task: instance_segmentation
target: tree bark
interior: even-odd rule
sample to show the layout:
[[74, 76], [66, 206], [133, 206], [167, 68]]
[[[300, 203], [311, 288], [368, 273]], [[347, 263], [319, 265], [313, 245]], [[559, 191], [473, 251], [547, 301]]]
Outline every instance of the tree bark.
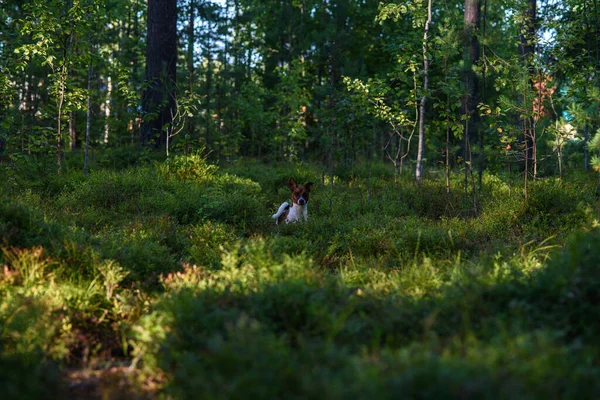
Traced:
[[69, 114], [69, 140], [70, 138], [69, 146], [70, 150], [75, 150], [77, 146], [76, 122], [76, 112], [72, 111]]
[[205, 139], [206, 147], [210, 149], [211, 143], [211, 128], [213, 124], [213, 116], [211, 111], [211, 107], [212, 77], [213, 77], [212, 70], [212, 55], [210, 31], [210, 21], [209, 24], [209, 29], [206, 34], [206, 40], [205, 38], [206, 46], [206, 79], [206, 89], [205, 96], [206, 100]]
[[[195, 78], [194, 75], [194, 56], [195, 34], [195, 11], [196, 5], [195, 0], [190, 0], [189, 6], [188, 25], [187, 69], [188, 69], [188, 89], [190, 96], [193, 92]], [[194, 123], [194, 119], [188, 119], [187, 131], [190, 138], [193, 137], [195, 128]], [[186, 142], [186, 154], [187, 152], [187, 140]]]
[[175, 115], [175, 94], [177, 47], [177, 0], [148, 0], [147, 26], [146, 65], [146, 80], [147, 88], [143, 94], [142, 107], [145, 118], [141, 131], [141, 140], [143, 144], [149, 144], [155, 136], [154, 145], [159, 148], [166, 143], [166, 136], [171, 133], [163, 131], [163, 126], [172, 124], [172, 115]]
[[[84, 173], [87, 174], [89, 173], [89, 147], [90, 141], [91, 119], [91, 112], [92, 104], [91, 93], [92, 83], [93, 69], [92, 58], [90, 57], [87, 76], [87, 87], [88, 91], [87, 96], [86, 124], [85, 142], [84, 157]], [[91, 56], [93, 48], [90, 44], [90, 56]]]
[[112, 91], [113, 85], [111, 76], [108, 76], [106, 84], [107, 90], [106, 97], [104, 103], [104, 115], [105, 119], [104, 132], [104, 138], [103, 140], [105, 144], [108, 144], [110, 130], [109, 121], [111, 114], [111, 103]]
[[[472, 160], [471, 147], [472, 139], [477, 139], [478, 127], [477, 105], [479, 101], [479, 84], [477, 76], [472, 67], [479, 61], [480, 49], [479, 41], [477, 35], [480, 23], [480, 0], [465, 0], [464, 5], [464, 70], [465, 98], [463, 111], [467, 118], [465, 121], [465, 129], [464, 158], [465, 162]], [[468, 178], [468, 173], [472, 171], [472, 165], [470, 162], [465, 169], [465, 185]]]
[[[520, 27], [519, 42], [519, 53], [522, 66], [526, 69], [529, 77], [528, 79], [529, 85], [533, 85], [531, 78], [534, 73], [534, 69], [532, 60], [535, 49], [536, 21], [536, 0], [527, 0], [522, 26]], [[524, 186], [525, 194], [527, 197], [527, 182], [529, 170], [529, 166], [532, 164], [535, 178], [536, 167], [535, 152], [535, 126], [531, 117], [525, 117], [521, 122], [523, 128], [523, 132], [525, 148], [524, 156], [525, 160], [525, 169]], [[525, 96], [523, 96], [522, 106], [527, 110], [529, 105], [525, 104]]]
[[[479, 129], [479, 144], [480, 148], [479, 167], [479, 187], [482, 188], [482, 178], [484, 166], [486, 161], [485, 156], [485, 136], [484, 131], [480, 124]], [[484, 44], [486, 40], [487, 18], [488, 3], [487, 0], [483, 0], [483, 13], [482, 36]], [[486, 68], [485, 64], [482, 70], [482, 79], [481, 86], [480, 90], [481, 102], [486, 103]], [[485, 46], [482, 48], [480, 48], [480, 54], [485, 61]]]
[[[65, 65], [61, 66], [59, 89], [59, 96], [57, 104], [57, 166], [58, 172], [60, 175], [62, 168], [62, 126], [63, 108], [65, 96], [66, 86], [67, 73]], [[64, 58], [66, 64], [66, 54]]]
[[418, 145], [416, 169], [416, 179], [419, 185], [422, 183], [423, 164], [424, 160], [425, 142], [425, 130], [424, 123], [425, 125], [424, 116], [426, 107], [427, 93], [429, 85], [429, 63], [430, 63], [427, 52], [428, 50], [428, 37], [432, 16], [432, 0], [428, 0], [427, 18], [424, 29], [423, 44], [423, 94], [420, 101], [419, 122], [419, 132]]

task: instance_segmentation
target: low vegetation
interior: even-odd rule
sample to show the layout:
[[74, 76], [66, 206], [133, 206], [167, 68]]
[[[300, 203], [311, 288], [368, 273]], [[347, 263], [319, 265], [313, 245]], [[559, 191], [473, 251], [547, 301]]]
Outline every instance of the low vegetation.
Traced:
[[[61, 174], [44, 175], [44, 165], [0, 172], [3, 184], [0, 196], [0, 363], [3, 398], [27, 399], [60, 398], [398, 398], [597, 398], [600, 392], [599, 336], [600, 244], [594, 175], [570, 176], [568, 180], [540, 179], [530, 186], [528, 199], [519, 191], [519, 176], [484, 175], [474, 211], [473, 193], [465, 191], [458, 176], [447, 193], [444, 183], [432, 177], [419, 186], [384, 165], [340, 169], [333, 182], [316, 164], [266, 165], [246, 160], [221, 169], [207, 163], [202, 153], [165, 162], [133, 157], [127, 166], [109, 158], [99, 160], [89, 177], [81, 173], [76, 161], [67, 160]], [[290, 195], [285, 183], [291, 175], [300, 182], [315, 181], [307, 224], [275, 226], [269, 215]]]

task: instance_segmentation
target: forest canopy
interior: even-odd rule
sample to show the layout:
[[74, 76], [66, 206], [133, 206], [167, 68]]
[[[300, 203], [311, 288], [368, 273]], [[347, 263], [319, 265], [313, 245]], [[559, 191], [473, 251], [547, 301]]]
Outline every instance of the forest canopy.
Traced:
[[457, 167], [479, 176], [485, 168], [495, 172], [519, 168], [529, 177], [562, 173], [563, 169], [598, 167], [598, 158], [593, 156], [599, 139], [592, 140], [598, 127], [600, 42], [597, 1], [585, 0], [466, 0], [388, 2], [340, 0], [220, 0], [149, 0], [102, 0], [2, 1], [0, 37], [1, 66], [0, 95], [1, 115], [0, 152], [4, 165], [30, 161], [38, 154], [56, 154], [59, 167], [65, 151], [132, 146], [185, 154], [205, 148], [218, 163], [248, 157], [264, 160], [315, 160], [327, 168], [373, 158], [389, 162], [399, 171], [420, 168], [451, 171]]

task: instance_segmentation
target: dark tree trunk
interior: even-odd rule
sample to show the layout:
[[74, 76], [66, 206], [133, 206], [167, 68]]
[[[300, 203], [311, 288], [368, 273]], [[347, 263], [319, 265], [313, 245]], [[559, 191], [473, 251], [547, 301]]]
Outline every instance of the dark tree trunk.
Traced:
[[211, 132], [211, 128], [213, 124], [213, 115], [211, 110], [211, 106], [212, 98], [211, 99], [213, 77], [212, 72], [212, 45], [210, 33], [211, 29], [211, 26], [209, 22], [209, 29], [206, 34], [206, 77], [205, 100], [206, 104], [205, 135], [205, 142], [207, 149], [210, 149], [212, 142]]
[[[472, 142], [477, 140], [479, 127], [477, 108], [480, 96], [478, 78], [473, 68], [473, 66], [479, 62], [480, 54], [480, 48], [478, 36], [478, 32], [480, 23], [480, 13], [481, 7], [480, 0], [465, 0], [464, 7], [464, 72], [465, 94], [464, 109], [463, 111], [467, 118], [465, 118], [464, 147], [465, 173], [465, 191], [467, 187], [469, 175], [471, 179], [473, 200], [473, 210], [477, 214], [477, 197], [475, 181], [473, 175], [473, 165]], [[483, 146], [480, 146], [480, 151], [483, 151]]]
[[[194, 74], [194, 56], [195, 34], [195, 11], [196, 5], [195, 0], [190, 0], [189, 6], [188, 23], [188, 39], [187, 58], [188, 80], [188, 89], [191, 96], [194, 88], [194, 83], [195, 79]], [[195, 129], [194, 120], [190, 118], [188, 121], [187, 130], [190, 139], [193, 138]], [[186, 154], [187, 152], [187, 142], [186, 140]]]
[[[485, 139], [484, 130], [479, 124], [479, 144], [480, 148], [479, 167], [479, 186], [482, 187], [482, 180], [483, 170], [486, 162], [485, 155]], [[488, 4], [487, 0], [483, 0], [483, 13], [482, 36], [485, 44], [486, 38], [487, 18], [487, 14]], [[487, 99], [486, 98], [486, 66], [482, 70], [482, 79], [480, 91], [481, 102], [485, 103]], [[482, 49], [480, 49], [482, 58], [485, 60], [485, 47]]]
[[[89, 148], [90, 142], [91, 120], [92, 99], [91, 96], [92, 83], [93, 73], [93, 66], [91, 56], [90, 59], [88, 68], [87, 81], [87, 98], [86, 121], [85, 148], [84, 149], [84, 173], [87, 174], [89, 173]], [[92, 54], [94, 46], [90, 45], [90, 55]]]
[[163, 127], [172, 122], [172, 117], [175, 113], [175, 96], [177, 45], [177, 0], [148, 0], [146, 63], [146, 82], [148, 86], [143, 95], [142, 106], [145, 118], [141, 131], [141, 142], [148, 145], [155, 136], [155, 145], [159, 147], [166, 143], [166, 135], [171, 133], [163, 131]]
[[[479, 102], [479, 84], [477, 76], [472, 67], [479, 61], [480, 49], [479, 41], [477, 36], [480, 22], [480, 0], [465, 0], [464, 7], [464, 77], [465, 89], [464, 114], [469, 118], [465, 120], [465, 133], [464, 156], [465, 161], [471, 161], [472, 157], [470, 149], [473, 139], [477, 139], [478, 125], [477, 105]], [[472, 171], [472, 164], [468, 164], [468, 168], [465, 168], [465, 182], [467, 179], [467, 174]]]

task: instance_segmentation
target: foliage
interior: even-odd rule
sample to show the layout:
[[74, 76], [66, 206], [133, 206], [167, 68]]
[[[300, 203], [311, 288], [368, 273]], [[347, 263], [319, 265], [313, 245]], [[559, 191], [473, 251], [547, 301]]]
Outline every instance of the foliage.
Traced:
[[[596, 153], [600, 152], [600, 131], [598, 131], [591, 140], [588, 145], [590, 149], [596, 151]], [[600, 155], [596, 154], [592, 157], [591, 164], [595, 171], [599, 172], [600, 174]]]
[[[425, 20], [425, 3], [421, 1], [364, 4], [340, 0], [328, 3], [314, 1], [273, 3], [261, 0], [226, 1], [222, 3], [188, 0], [181, 4], [178, 25], [186, 63], [179, 63], [176, 124], [169, 151], [188, 156], [204, 149], [211, 160], [222, 162], [250, 156], [273, 160], [317, 160], [345, 168], [359, 158], [391, 158], [395, 164], [410, 165], [417, 154], [408, 141], [415, 124], [415, 99], [421, 97], [422, 30]], [[0, 88], [4, 127], [0, 146], [14, 167], [40, 159], [38, 155], [57, 151], [57, 129], [65, 130], [68, 123], [72, 148], [81, 147], [87, 94], [91, 100], [90, 117], [91, 148], [120, 155], [106, 162], [125, 163], [143, 152], [135, 162], [147, 162], [147, 152], [130, 146], [138, 141], [141, 95], [145, 90], [143, 62], [146, 15], [143, 1], [78, 0], [71, 3], [9, 0], [3, 12], [2, 32], [3, 78]], [[569, 169], [590, 162], [586, 146], [575, 146], [570, 138], [557, 138], [558, 130], [544, 129], [562, 117], [571, 122], [585, 142], [597, 128], [598, 87], [595, 69], [597, 54], [586, 50], [597, 48], [592, 29], [599, 16], [582, 0], [543, 4], [538, 9], [537, 52], [531, 64], [525, 66], [516, 50], [526, 1], [498, 1], [485, 7], [484, 23], [476, 36], [481, 44], [481, 61], [472, 67], [482, 91], [481, 112], [490, 113], [480, 128], [487, 133], [470, 144], [480, 163], [495, 172], [507, 166], [523, 170], [526, 157], [519, 117], [536, 119], [537, 160], [555, 159]], [[436, 59], [429, 72], [431, 105], [426, 111], [428, 167], [435, 171], [441, 161], [452, 167], [472, 167], [464, 157], [463, 129], [464, 121], [463, 43], [464, 3], [459, 1], [435, 5], [429, 58]], [[541, 76], [547, 76], [557, 90], [541, 97], [532, 84]], [[540, 162], [540, 174], [552, 171]], [[557, 139], [566, 148], [555, 152]], [[91, 91], [86, 90], [89, 67]]]
[[[485, 175], [482, 209], [478, 216], [468, 212], [462, 192], [447, 193], [439, 181], [427, 180], [419, 187], [402, 174], [394, 184], [394, 172], [385, 164], [372, 167], [369, 179], [361, 175], [365, 165], [336, 180], [335, 192], [317, 182], [311, 195], [309, 223], [276, 227], [268, 216], [289, 194], [285, 177], [317, 181], [318, 165], [293, 166], [245, 162], [228, 168], [211, 168], [202, 157], [191, 156], [189, 162], [172, 160], [112, 171], [93, 165], [95, 173], [88, 176], [69, 169], [41, 184], [25, 170], [4, 195], [0, 224], [4, 240], [0, 276], [1, 361], [22, 370], [35, 363], [38, 379], [34, 385], [12, 375], [4, 377], [14, 392], [26, 397], [47, 390], [50, 396], [68, 388], [60, 383], [66, 378], [55, 367], [86, 367], [113, 360], [130, 363], [144, 382], [154, 381], [169, 396], [243, 397], [249, 393], [267, 397], [363, 396], [391, 397], [395, 393], [429, 393], [433, 398], [466, 391], [495, 398], [501, 393], [534, 398], [553, 392], [568, 397], [586, 396], [597, 389], [595, 312], [597, 232], [593, 230], [567, 238], [594, 220], [595, 180], [588, 176], [568, 176], [572, 185], [548, 179], [535, 182], [527, 199], [512, 190], [510, 178]], [[329, 197], [346, 206], [329, 208]]]
[[176, 180], [201, 182], [213, 175], [216, 170], [216, 166], [207, 163], [203, 148], [194, 154], [185, 156], [177, 156], [166, 164], [160, 163], [157, 167], [162, 175], [166, 177], [173, 176]]
[[[148, 23], [144, 0], [4, 0], [0, 9], [0, 375], [0, 386], [7, 398], [286, 398], [457, 398], [596, 398], [599, 391], [598, 306], [599, 283], [598, 175], [586, 172], [589, 166], [598, 171], [600, 82], [598, 78], [598, 10], [584, 0], [542, 1], [526, 35], [528, 0], [486, 1], [479, 30], [466, 33], [464, 1], [435, 2], [426, 55], [431, 61], [427, 93], [423, 93], [423, 34], [427, 2], [416, 0], [392, 3], [357, 1], [186, 0], [178, 2], [179, 48], [175, 121], [166, 151], [140, 145], [141, 100], [147, 87], [144, 58]], [[270, 216], [290, 195], [286, 181], [314, 182], [307, 223], [276, 225]], [[416, 150], [409, 142], [417, 120], [417, 98], [431, 99], [423, 113], [427, 134], [426, 172], [419, 186], [403, 167], [415, 163]], [[479, 124], [466, 136], [467, 70], [480, 85]], [[471, 66], [466, 55], [468, 34], [476, 34], [481, 60]], [[466, 189], [466, 178], [474, 163], [466, 154], [479, 155], [480, 180]], [[88, 132], [90, 174], [83, 173], [83, 129]], [[534, 44], [535, 52], [525, 56], [523, 46]]]
[[[186, 267], [179, 275], [165, 278], [165, 285], [173, 290], [137, 328], [138, 357], [145, 360], [148, 373], [165, 372], [170, 383], [168, 391], [178, 397], [201, 393], [208, 396], [242, 397], [249, 392], [268, 397], [295, 395], [306, 397], [353, 395], [393, 397], [396, 391], [415, 393], [435, 398], [469, 390], [481, 396], [502, 397], [515, 391], [527, 398], [558, 392], [567, 397], [588, 396], [598, 388], [585, 386], [599, 373], [591, 364], [578, 361], [583, 354], [571, 347], [569, 338], [579, 338], [590, 345], [596, 341], [589, 328], [596, 312], [576, 311], [564, 302], [575, 284], [586, 282], [580, 298], [568, 300], [570, 304], [594, 304], [586, 296], [593, 295], [597, 233], [572, 240], [567, 250], [541, 270], [539, 252], [526, 253], [508, 263], [495, 260], [491, 269], [473, 265], [470, 273], [455, 264], [448, 285], [434, 296], [411, 301], [406, 286], [390, 284], [406, 272], [393, 275], [371, 273], [357, 286], [345, 271], [342, 282], [334, 277], [319, 277], [318, 269], [303, 258], [275, 260], [264, 254], [264, 244], [259, 243], [224, 254], [222, 270], [213, 271], [197, 267]], [[521, 269], [536, 260], [537, 267], [523, 275]], [[563, 316], [559, 321], [548, 317], [549, 309]], [[499, 368], [508, 372], [501, 379], [493, 373]], [[418, 269], [434, 267], [425, 259]], [[423, 392], [422, 380], [427, 380], [429, 389]], [[565, 325], [574, 330], [563, 334]], [[566, 356], [568, 367], [561, 368]], [[535, 333], [526, 334], [529, 326]], [[548, 388], [548, 379], [555, 383]]]

